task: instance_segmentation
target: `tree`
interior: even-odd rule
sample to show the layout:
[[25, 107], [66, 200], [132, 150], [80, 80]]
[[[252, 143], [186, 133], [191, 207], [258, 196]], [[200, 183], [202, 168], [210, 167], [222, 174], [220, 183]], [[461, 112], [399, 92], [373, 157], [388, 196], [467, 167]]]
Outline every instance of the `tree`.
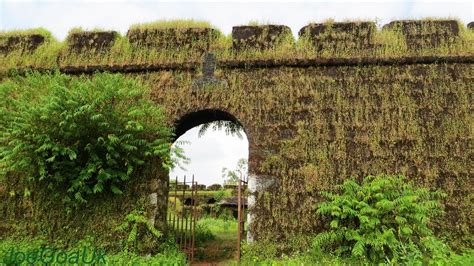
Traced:
[[224, 129], [227, 135], [236, 136], [240, 138], [241, 140], [243, 137], [242, 133], [243, 131], [243, 126], [238, 123], [232, 121], [224, 120], [217, 120], [219, 121], [214, 121], [207, 123], [201, 125], [198, 135], [201, 137], [211, 128], [215, 131]]
[[224, 179], [224, 184], [237, 184], [238, 180], [247, 174], [248, 170], [248, 163], [246, 159], [242, 158], [240, 159], [239, 159], [237, 163], [237, 167], [233, 170], [230, 170], [225, 167], [222, 170], [222, 175]]
[[[170, 152], [173, 134], [171, 127], [166, 125], [165, 117], [160, 107], [147, 98], [147, 89], [136, 79], [130, 79], [118, 74], [97, 74], [92, 77], [72, 77], [57, 73], [48, 75], [31, 72], [24, 77], [19, 77], [0, 84], [0, 112], [2, 116], [0, 142], [0, 164], [4, 170], [22, 173], [32, 181], [44, 182], [56, 193], [65, 193], [62, 197], [66, 203], [85, 203], [88, 196], [108, 191], [117, 194], [121, 194], [126, 182], [135, 176], [146, 163], [154, 158], [159, 158], [163, 167], [169, 169], [175, 164]], [[180, 153], [180, 148], [171, 152]], [[173, 158], [182, 158], [179, 154]]]

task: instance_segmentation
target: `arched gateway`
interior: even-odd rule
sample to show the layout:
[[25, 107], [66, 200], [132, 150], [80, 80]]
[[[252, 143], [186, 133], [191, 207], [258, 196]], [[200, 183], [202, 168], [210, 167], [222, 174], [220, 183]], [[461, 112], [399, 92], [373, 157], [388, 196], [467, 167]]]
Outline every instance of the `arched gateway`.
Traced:
[[[446, 216], [437, 222], [436, 227], [454, 232], [461, 238], [472, 235], [474, 226], [472, 218], [472, 149], [472, 104], [473, 64], [472, 45], [461, 37], [461, 29], [456, 21], [395, 21], [378, 31], [373, 22], [351, 22], [308, 25], [299, 32], [300, 38], [297, 43], [286, 43], [289, 27], [278, 25], [246, 26], [233, 27], [232, 45], [221, 47], [210, 29], [167, 30], [165, 35], [162, 29], [147, 30], [131, 29], [126, 37], [133, 49], [142, 49], [131, 61], [118, 61], [110, 42], [100, 42], [110, 32], [74, 33], [81, 41], [67, 44], [71, 49], [57, 55], [52, 67], [68, 74], [92, 74], [97, 71], [121, 72], [140, 79], [151, 88], [150, 98], [163, 107], [170, 124], [176, 124], [177, 136], [193, 126], [206, 122], [222, 119], [239, 123], [245, 130], [249, 143], [249, 166], [252, 213], [250, 228], [251, 238], [283, 241], [289, 237], [317, 232], [321, 227], [314, 213], [320, 190], [330, 190], [348, 177], [382, 173], [407, 175], [417, 183], [433, 189], [440, 188], [448, 194]], [[120, 219], [135, 205], [143, 202], [145, 197], [150, 204], [146, 208], [158, 227], [163, 226], [166, 216], [168, 174], [155, 164], [143, 177], [131, 183], [123, 198], [106, 201], [96, 200], [73, 220], [64, 220], [61, 215], [34, 213], [31, 222], [55, 218], [57, 231], [79, 224], [89, 232], [101, 232], [112, 229], [112, 221]], [[38, 46], [38, 38], [9, 38], [4, 44], [13, 46], [0, 51], [5, 58], [18, 47], [28, 50]], [[152, 56], [142, 61], [143, 50], [153, 52], [179, 47], [185, 55], [164, 57]], [[100, 50], [105, 59], [93, 63], [73, 60], [77, 51], [94, 53]], [[94, 219], [111, 203], [115, 211], [99, 221]], [[25, 65], [19, 60], [12, 68], [44, 70], [44, 66]], [[4, 230], [8, 230], [23, 215], [9, 216]], [[12, 204], [7, 192], [3, 192], [0, 203]], [[103, 234], [103, 238], [113, 243], [112, 234]], [[1, 80], [9, 79], [9, 72], [2, 72]], [[203, 54], [206, 62], [200, 71]], [[311, 49], [300, 50], [308, 44]], [[381, 38], [390, 34], [393, 38]], [[26, 45], [13, 45], [22, 42]]]

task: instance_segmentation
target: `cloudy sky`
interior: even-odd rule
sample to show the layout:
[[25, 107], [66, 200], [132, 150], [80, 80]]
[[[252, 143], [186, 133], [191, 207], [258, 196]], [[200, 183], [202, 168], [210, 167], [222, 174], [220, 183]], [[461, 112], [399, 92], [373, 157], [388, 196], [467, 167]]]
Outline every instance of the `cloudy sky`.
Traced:
[[[376, 20], [380, 26], [392, 20], [399, 19], [431, 17], [450, 17], [460, 19], [465, 25], [474, 19], [474, 5], [472, 0], [456, 1], [412, 1], [340, 1], [336, 0], [328, 1], [198, 1], [100, 1], [58, 0], [24, 1], [0, 0], [0, 30], [27, 29], [27, 28], [44, 27], [51, 31], [58, 39], [63, 40], [71, 28], [80, 27], [87, 29], [99, 28], [116, 30], [124, 34], [131, 24], [154, 21], [160, 19], [186, 19], [207, 20], [226, 34], [230, 33], [233, 25], [239, 25], [254, 21], [282, 24], [291, 27], [294, 34], [309, 22], [316, 22], [331, 18], [336, 20], [355, 19], [363, 19]], [[200, 138], [196, 137], [198, 129], [194, 128], [179, 139], [191, 142], [185, 146], [186, 153], [192, 162], [186, 166], [187, 171], [177, 169], [171, 173], [171, 176], [187, 174], [194, 174], [199, 182], [206, 184], [222, 183], [221, 171], [223, 167], [234, 168], [239, 158], [248, 158], [248, 143], [245, 137], [241, 140], [236, 137], [226, 136], [224, 132], [211, 132]]]

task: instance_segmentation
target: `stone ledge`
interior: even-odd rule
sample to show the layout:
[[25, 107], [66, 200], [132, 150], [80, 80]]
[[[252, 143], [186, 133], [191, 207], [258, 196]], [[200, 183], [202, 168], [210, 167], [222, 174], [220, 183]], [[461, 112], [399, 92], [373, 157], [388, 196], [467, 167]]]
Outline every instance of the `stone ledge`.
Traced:
[[[308, 59], [304, 58], [256, 60], [228, 60], [219, 62], [219, 67], [225, 69], [232, 69], [267, 68], [290, 67], [302, 68], [332, 66], [358, 66], [377, 65], [381, 66], [392, 65], [436, 64], [441, 63], [457, 63], [474, 64], [474, 53], [473, 55], [453, 56], [416, 56], [396, 58], [318, 58]], [[196, 71], [202, 63], [197, 61], [195, 62], [175, 63], [153, 64], [138, 64], [116, 65], [99, 65], [77, 66], [63, 66], [58, 69], [65, 74], [79, 75], [82, 74], [92, 74], [96, 72], [129, 73], [136, 73], [169, 70]], [[54, 71], [54, 69], [34, 68], [27, 68], [17, 69], [15, 73], [22, 73], [30, 70], [34, 70], [42, 72]]]

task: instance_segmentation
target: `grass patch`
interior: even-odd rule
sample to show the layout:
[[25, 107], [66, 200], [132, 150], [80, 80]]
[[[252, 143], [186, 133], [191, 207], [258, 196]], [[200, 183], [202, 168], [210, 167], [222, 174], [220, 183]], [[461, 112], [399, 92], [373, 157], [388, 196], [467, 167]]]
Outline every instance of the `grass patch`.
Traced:
[[51, 32], [44, 28], [40, 27], [41, 28], [26, 29], [22, 30], [18, 30], [0, 31], [0, 37], [4, 37], [21, 36], [25, 36], [33, 34], [38, 34], [42, 36], [47, 40], [51, 40], [55, 39], [52, 34]]
[[[182, 253], [170, 242], [159, 252], [150, 256], [144, 256], [136, 253], [123, 251], [124, 252], [110, 253], [100, 247], [96, 247], [90, 244], [88, 239], [79, 240], [75, 246], [67, 247], [61, 246], [49, 245], [46, 241], [39, 239], [25, 239], [20, 240], [8, 239], [0, 240], [0, 265], [33, 265], [27, 262], [19, 255], [11, 261], [11, 251], [26, 253], [34, 253], [38, 251], [45, 250], [44, 256], [45, 261], [51, 261], [48, 254], [52, 254], [52, 250], [55, 250], [52, 265], [64, 265], [64, 263], [58, 263], [57, 259], [62, 260], [62, 255], [58, 258], [59, 251], [65, 251], [70, 260], [74, 252], [78, 252], [79, 257], [79, 262], [82, 262], [82, 255], [85, 249], [88, 253], [87, 259], [89, 262], [92, 258], [91, 253], [95, 250], [101, 250], [105, 253], [103, 261], [94, 261], [94, 265], [186, 265], [186, 255]], [[30, 260], [35, 266], [41, 264], [40, 258], [36, 257], [35, 263], [31, 257]], [[45, 249], [49, 247], [49, 252]]]
[[130, 26], [129, 30], [137, 30], [156, 29], [179, 28], [177, 29], [190, 28], [215, 28], [210, 22], [204, 21], [199, 21], [191, 19], [179, 19], [177, 20], [158, 20], [153, 22], [143, 23], [134, 24]]

